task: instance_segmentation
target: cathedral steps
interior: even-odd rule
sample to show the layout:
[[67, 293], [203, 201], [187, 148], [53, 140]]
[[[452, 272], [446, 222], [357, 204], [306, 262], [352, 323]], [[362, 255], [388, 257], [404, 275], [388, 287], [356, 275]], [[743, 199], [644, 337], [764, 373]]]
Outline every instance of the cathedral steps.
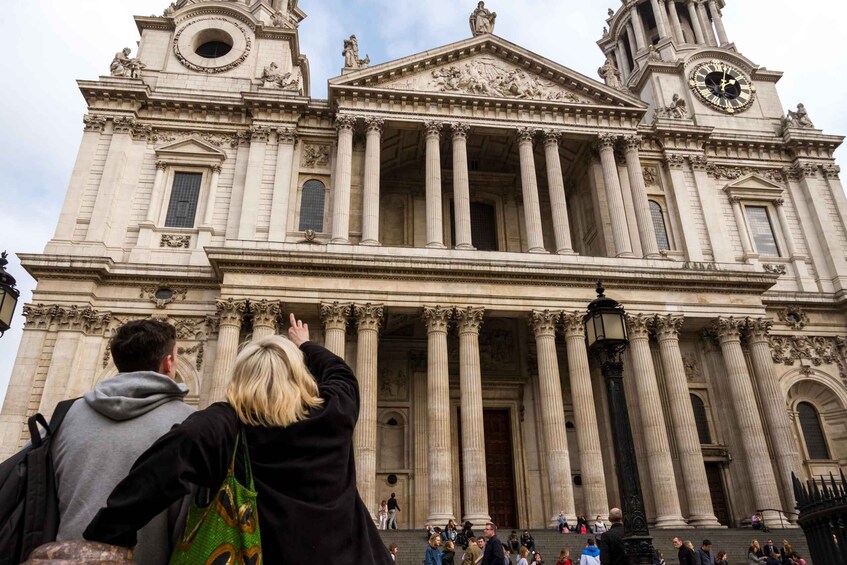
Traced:
[[[678, 564], [677, 551], [670, 540], [677, 535], [683, 539], [692, 541], [697, 549], [705, 538], [713, 541], [713, 551], [716, 555], [719, 550], [727, 551], [730, 565], [746, 565], [747, 550], [752, 539], [756, 539], [763, 545], [769, 537], [780, 548], [783, 540], [788, 540], [797, 552], [812, 565], [806, 540], [801, 529], [772, 529], [766, 534], [749, 528], [737, 529], [703, 529], [695, 528], [682, 530], [651, 530], [654, 540], [654, 547], [663, 552], [668, 565]], [[577, 534], [560, 534], [553, 530], [531, 530], [538, 550], [543, 555], [545, 565], [554, 565], [562, 546], [570, 546], [572, 558], [576, 557], [576, 564], [588, 536]], [[397, 558], [397, 565], [419, 565], [424, 558], [426, 546], [425, 536], [422, 530], [380, 531], [384, 544], [397, 543], [399, 550]], [[499, 531], [500, 540], [505, 540], [511, 532], [511, 529]], [[460, 563], [461, 551], [460, 547], [455, 563]]]

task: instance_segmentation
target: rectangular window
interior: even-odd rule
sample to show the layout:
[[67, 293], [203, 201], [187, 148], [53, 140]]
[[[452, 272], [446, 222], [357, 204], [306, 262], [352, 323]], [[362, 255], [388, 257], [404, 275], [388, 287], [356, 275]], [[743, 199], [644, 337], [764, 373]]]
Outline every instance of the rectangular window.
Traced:
[[780, 252], [768, 211], [767, 207], [763, 206], [745, 206], [749, 229], [754, 242], [755, 248], [760, 255], [769, 256], [780, 256]]
[[186, 228], [193, 228], [196, 214], [203, 173], [182, 173], [175, 173], [168, 210], [165, 223], [165, 227]]

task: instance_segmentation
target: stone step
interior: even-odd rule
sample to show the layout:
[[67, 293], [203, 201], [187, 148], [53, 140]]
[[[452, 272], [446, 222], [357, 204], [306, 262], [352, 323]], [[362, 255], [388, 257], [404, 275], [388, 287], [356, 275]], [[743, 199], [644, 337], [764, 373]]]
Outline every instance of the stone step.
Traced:
[[[796, 551], [812, 565], [806, 540], [801, 529], [772, 529], [767, 533], [749, 529], [709, 529], [692, 528], [676, 530], [652, 530], [654, 547], [663, 553], [668, 565], [677, 565], [677, 552], [671, 541], [674, 536], [693, 541], [696, 550], [705, 538], [713, 542], [713, 552], [728, 551], [729, 565], [745, 565], [748, 547], [753, 539], [757, 539], [763, 546], [768, 538], [774, 540], [775, 545], [781, 548], [783, 540], [788, 540]], [[529, 530], [535, 540], [537, 549], [542, 555], [545, 565], [554, 565], [561, 549], [566, 546], [570, 548], [572, 557], [577, 561], [589, 535], [573, 534], [560, 534], [553, 530]], [[397, 565], [419, 565], [423, 561], [426, 548], [426, 536], [422, 530], [391, 530], [380, 532], [386, 546], [392, 543], [398, 543]], [[501, 541], [507, 539], [512, 530], [500, 530], [499, 535]], [[462, 551], [459, 547], [455, 564], [459, 564]]]

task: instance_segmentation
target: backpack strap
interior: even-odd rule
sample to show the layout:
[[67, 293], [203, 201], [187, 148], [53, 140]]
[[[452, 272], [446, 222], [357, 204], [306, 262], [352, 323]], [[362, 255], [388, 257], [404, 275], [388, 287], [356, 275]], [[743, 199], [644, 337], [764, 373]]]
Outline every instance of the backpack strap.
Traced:
[[[37, 448], [42, 444], [43, 440], [55, 434], [73, 403], [82, 397], [59, 402], [56, 407], [49, 423], [46, 420], [42, 414], [38, 413], [28, 418], [27, 424], [30, 434], [32, 446]], [[47, 432], [43, 437], [38, 429], [39, 424]]]
[[58, 403], [50, 420], [48, 431], [50, 435], [55, 435], [69, 410], [74, 403], [82, 397], [78, 397], [74, 399], [65, 400]]

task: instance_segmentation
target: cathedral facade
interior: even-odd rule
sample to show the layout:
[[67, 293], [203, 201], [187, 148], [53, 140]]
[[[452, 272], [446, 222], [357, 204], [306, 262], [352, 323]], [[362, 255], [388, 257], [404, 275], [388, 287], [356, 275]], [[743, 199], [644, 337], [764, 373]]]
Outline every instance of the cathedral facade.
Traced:
[[135, 58], [128, 48], [115, 55], [108, 76], [78, 83], [88, 105], [82, 142], [54, 237], [42, 253], [20, 256], [38, 282], [0, 419], [0, 452], [5, 459], [25, 442], [25, 420], [117, 373], [107, 351], [110, 334], [125, 321], [154, 316], [175, 324], [179, 338], [178, 379], [190, 386], [189, 401], [201, 407], [222, 398], [240, 342], [285, 331], [285, 314], [293, 311], [312, 326], [313, 338], [346, 359], [359, 377], [362, 404], [355, 436], [358, 490], [372, 512], [394, 491], [401, 503], [400, 527], [493, 519], [500, 527], [548, 527], [558, 514], [602, 516], [620, 502], [604, 381], [586, 348], [582, 317], [599, 278], [627, 310], [629, 338], [624, 378], [647, 512], [653, 527], [740, 525], [757, 509], [769, 520], [792, 519], [791, 472], [806, 478], [847, 469], [847, 201], [832, 154], [844, 138], [819, 131], [802, 105], [786, 114], [775, 87], [782, 75], [749, 61], [730, 41], [720, 15], [725, 0], [626, 0], [609, 15], [599, 46], [606, 58], [596, 81], [496, 35], [496, 15], [480, 1], [469, 17], [469, 38], [378, 65], [360, 57], [356, 36], [344, 41], [344, 70], [329, 82], [327, 100], [311, 98], [309, 61], [299, 50], [298, 25], [306, 15], [295, 0], [178, 0], [159, 17], [135, 17], [142, 38]]

